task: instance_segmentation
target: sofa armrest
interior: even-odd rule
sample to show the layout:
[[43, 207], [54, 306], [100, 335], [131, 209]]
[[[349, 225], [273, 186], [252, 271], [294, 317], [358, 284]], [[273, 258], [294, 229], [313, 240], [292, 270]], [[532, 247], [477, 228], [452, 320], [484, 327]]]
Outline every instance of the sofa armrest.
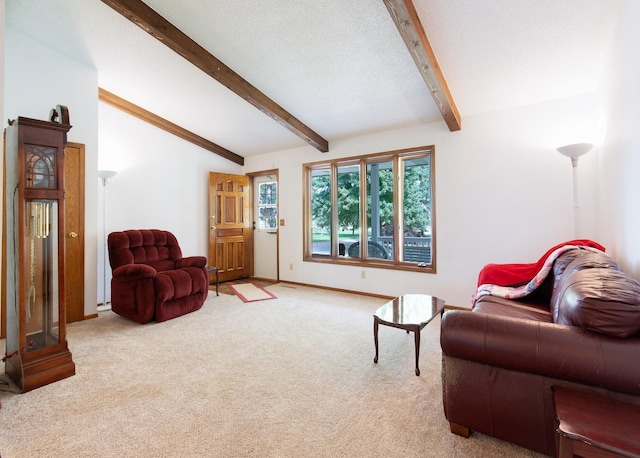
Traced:
[[192, 257], [187, 257], [180, 259], [176, 262], [176, 269], [187, 267], [193, 267], [204, 268], [207, 264], [207, 258], [203, 256], [190, 256]]
[[558, 379], [597, 386], [612, 390], [636, 395], [640, 395], [640, 366], [637, 362], [640, 351], [640, 338], [636, 337], [621, 339], [598, 334], [569, 326], [483, 313], [452, 310], [445, 313], [441, 323], [441, 347], [446, 356], [462, 359], [515, 371], [536, 374]]
[[144, 278], [154, 278], [157, 272], [154, 268], [148, 265], [144, 264], [126, 264], [128, 265], [123, 265], [113, 270], [113, 278], [119, 280], [127, 281], [136, 280]]

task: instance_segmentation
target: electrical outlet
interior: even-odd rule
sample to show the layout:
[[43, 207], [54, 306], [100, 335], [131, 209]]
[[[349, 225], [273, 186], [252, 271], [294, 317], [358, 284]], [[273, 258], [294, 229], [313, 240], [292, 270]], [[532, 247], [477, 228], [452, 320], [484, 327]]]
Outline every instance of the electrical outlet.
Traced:
[[361, 279], [365, 279], [366, 277], [366, 271], [362, 270], [361, 273]]
[[293, 263], [290, 263], [290, 270], [292, 271], [294, 267], [293, 268]]

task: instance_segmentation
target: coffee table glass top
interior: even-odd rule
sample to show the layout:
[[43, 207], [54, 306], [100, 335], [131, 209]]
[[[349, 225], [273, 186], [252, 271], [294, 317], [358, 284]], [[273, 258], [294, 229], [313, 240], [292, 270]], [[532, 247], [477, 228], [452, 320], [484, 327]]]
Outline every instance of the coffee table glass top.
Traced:
[[429, 322], [445, 308], [445, 301], [436, 297], [422, 294], [406, 294], [392, 300], [381, 307], [373, 314], [381, 321], [392, 324], [407, 325], [423, 325]]

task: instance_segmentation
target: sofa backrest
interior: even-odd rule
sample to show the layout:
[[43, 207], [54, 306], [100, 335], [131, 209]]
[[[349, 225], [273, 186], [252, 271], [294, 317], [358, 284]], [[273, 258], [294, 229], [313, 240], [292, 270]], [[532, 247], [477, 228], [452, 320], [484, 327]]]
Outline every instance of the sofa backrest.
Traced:
[[182, 253], [176, 238], [171, 232], [154, 229], [145, 229], [143, 230], [129, 230], [109, 233], [108, 240], [109, 261], [112, 269], [128, 264], [146, 264], [159, 271], [171, 270], [175, 268], [176, 261], [182, 258]]

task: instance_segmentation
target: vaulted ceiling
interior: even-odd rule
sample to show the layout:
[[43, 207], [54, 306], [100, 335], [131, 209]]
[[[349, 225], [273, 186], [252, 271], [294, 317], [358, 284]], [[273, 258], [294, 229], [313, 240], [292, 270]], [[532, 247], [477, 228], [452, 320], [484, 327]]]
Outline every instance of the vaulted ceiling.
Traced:
[[[330, 149], [332, 140], [404, 126], [423, 125], [444, 120], [451, 131], [464, 125], [464, 117], [595, 91], [606, 68], [608, 51], [620, 7], [619, 0], [192, 0], [183, 3], [172, 0], [145, 0], [147, 8], [193, 42], [181, 55], [169, 46], [172, 29], [162, 22], [156, 31], [132, 16], [138, 2], [134, 0], [7, 0], [5, 16], [7, 28], [14, 28], [98, 70], [99, 85], [107, 94], [184, 131], [240, 157], [293, 148], [308, 143], [320, 151]], [[191, 63], [191, 54], [210, 55], [218, 69], [207, 72]], [[415, 23], [395, 14], [408, 6]], [[408, 25], [419, 29], [406, 35], [403, 30]], [[410, 53], [412, 42], [423, 58]], [[428, 41], [420, 43], [420, 25]], [[231, 71], [240, 79], [228, 79]]]

